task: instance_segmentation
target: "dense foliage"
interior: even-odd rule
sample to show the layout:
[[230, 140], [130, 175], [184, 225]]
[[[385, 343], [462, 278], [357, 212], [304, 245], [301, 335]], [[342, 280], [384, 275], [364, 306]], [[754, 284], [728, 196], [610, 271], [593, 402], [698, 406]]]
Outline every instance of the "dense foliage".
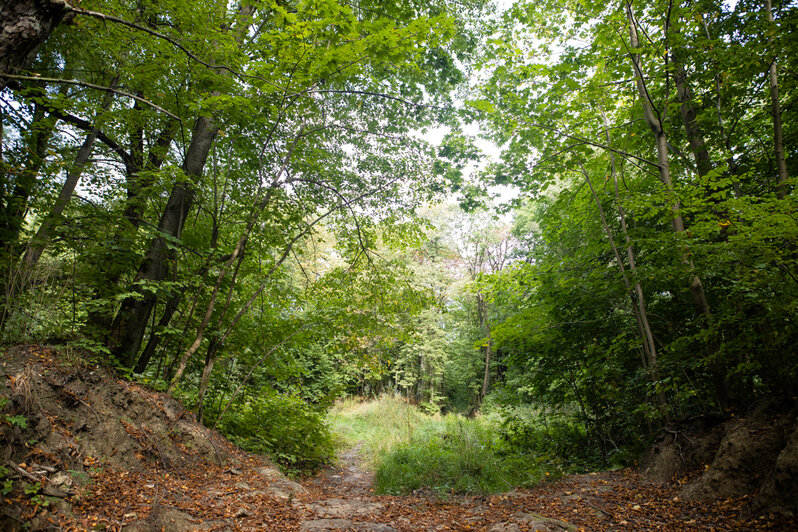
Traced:
[[[327, 409], [341, 396], [397, 393], [429, 414], [490, 412], [498, 430], [454, 424], [407, 441], [392, 459], [393, 479], [416, 457], [435, 458], [463, 473], [427, 471], [447, 490], [482, 490], [511, 481], [502, 468], [536, 471], [542, 459], [562, 470], [626, 463], [664, 422], [695, 414], [732, 412], [770, 394], [792, 393], [798, 386], [798, 270], [795, 174], [798, 169], [796, 7], [789, 3], [525, 1], [501, 8], [482, 1], [246, 0], [239, 2], [88, 0], [64, 7], [37, 50], [9, 59], [3, 78], [0, 174], [0, 324], [3, 342], [51, 342], [81, 350], [193, 405], [199, 418], [249, 449], [270, 453], [290, 469], [314, 468], [332, 457], [334, 444], [324, 420]], [[501, 148], [501, 155], [485, 165], [468, 125]], [[497, 478], [473, 480], [469, 467], [495, 460]], [[486, 453], [472, 457], [453, 441]], [[497, 190], [513, 190], [500, 206]]]

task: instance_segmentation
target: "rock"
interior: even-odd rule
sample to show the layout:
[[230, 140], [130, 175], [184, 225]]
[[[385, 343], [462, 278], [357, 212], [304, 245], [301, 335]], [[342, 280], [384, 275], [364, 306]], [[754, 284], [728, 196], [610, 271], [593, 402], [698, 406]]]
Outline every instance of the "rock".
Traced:
[[174, 421], [178, 419], [182, 416], [184, 412], [184, 408], [180, 402], [173, 398], [165, 395], [162, 399], [162, 404], [163, 410], [166, 416], [169, 421]]
[[317, 519], [303, 522], [300, 528], [300, 530], [308, 532], [323, 531], [332, 530], [351, 529], [354, 525], [352, 521], [345, 519]]
[[498, 523], [491, 526], [487, 529], [487, 532], [521, 532], [521, 530], [517, 524], [513, 523], [501, 522], [503, 523]]
[[270, 485], [267, 491], [273, 496], [280, 498], [289, 498], [297, 494], [302, 494], [308, 492], [305, 488], [299, 484], [287, 478], [279, 471], [270, 467], [261, 467], [255, 469], [256, 474], [269, 481]]
[[311, 532], [337, 530], [354, 530], [360, 532], [394, 532], [397, 530], [385, 524], [375, 523], [370, 523], [354, 522], [348, 519], [316, 519], [303, 522], [300, 529], [305, 532]]
[[72, 514], [73, 506], [69, 503], [63, 499], [56, 499], [55, 501], [51, 502], [51, 506], [53, 510], [58, 512], [65, 516], [68, 516]]
[[216, 520], [212, 520], [204, 521], [200, 519], [196, 519], [186, 513], [176, 510], [159, 507], [154, 510], [146, 520], [140, 520], [122, 528], [122, 532], [182, 532], [212, 530], [234, 530], [226, 521]]
[[54, 486], [60, 487], [65, 486], [71, 486], [73, 483], [73, 478], [67, 473], [62, 471], [56, 473], [48, 478], [48, 482]]
[[560, 520], [543, 516], [539, 514], [531, 513], [518, 513], [513, 516], [513, 519], [523, 525], [525, 530], [544, 532], [555, 532], [564, 531], [575, 532], [578, 530], [575, 526]]
[[273, 468], [267, 467], [259, 467], [254, 470], [258, 475], [269, 481], [274, 481], [279, 479], [283, 477], [282, 473], [277, 470]]
[[47, 484], [43, 487], [42, 491], [45, 495], [53, 497], [64, 498], [68, 497], [69, 493], [55, 486], [49, 485], [51, 484]]
[[335, 518], [359, 515], [376, 515], [381, 511], [384, 505], [376, 502], [367, 502], [357, 499], [347, 500], [335, 498], [320, 501], [308, 507], [316, 514], [328, 518]]

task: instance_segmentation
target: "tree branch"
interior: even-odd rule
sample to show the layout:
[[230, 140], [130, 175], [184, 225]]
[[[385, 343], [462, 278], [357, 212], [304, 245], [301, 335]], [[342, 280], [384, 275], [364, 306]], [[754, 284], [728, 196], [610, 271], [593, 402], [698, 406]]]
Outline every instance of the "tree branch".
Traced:
[[178, 116], [151, 102], [139, 96], [120, 90], [109, 87], [81, 81], [77, 80], [72, 80], [57, 78], [49, 78], [38, 76], [31, 76], [17, 75], [0, 72], [0, 78], [31, 81], [36, 81], [52, 83], [57, 83], [80, 86], [113, 93], [131, 98], [167, 115], [176, 120], [182, 122]]

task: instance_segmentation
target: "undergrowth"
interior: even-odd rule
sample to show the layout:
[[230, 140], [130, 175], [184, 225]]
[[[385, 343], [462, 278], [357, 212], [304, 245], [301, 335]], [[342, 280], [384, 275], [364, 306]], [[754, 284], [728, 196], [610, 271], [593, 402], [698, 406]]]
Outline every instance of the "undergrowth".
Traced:
[[516, 447], [501, 429], [501, 418], [496, 415], [468, 418], [456, 414], [440, 415], [428, 415], [397, 397], [385, 396], [373, 401], [365, 402], [349, 399], [339, 402], [329, 415], [333, 430], [350, 446], [361, 443], [361, 451], [368, 463], [375, 471], [375, 488], [379, 493], [401, 494], [419, 490], [430, 490], [439, 494], [484, 494], [508, 491], [515, 487], [533, 485], [544, 479], [559, 476], [563, 470], [558, 464], [549, 460], [547, 455], [541, 456]]
[[398, 445], [406, 440], [421, 426], [441, 417], [426, 415], [417, 408], [398, 396], [385, 395], [373, 400], [367, 401], [356, 398], [346, 398], [338, 401], [329, 413], [328, 418], [332, 431], [341, 438], [342, 444], [350, 448], [361, 443], [361, 454], [370, 468], [376, 468], [383, 456]]
[[[333, 460], [336, 447], [335, 439], [325, 419], [324, 411], [296, 396], [281, 394], [268, 389], [264, 389], [234, 404], [222, 419], [218, 420], [218, 428], [227, 438], [246, 451], [267, 455], [281, 467], [283, 471], [291, 475], [310, 472]], [[215, 419], [218, 413], [212, 411], [210, 415]]]

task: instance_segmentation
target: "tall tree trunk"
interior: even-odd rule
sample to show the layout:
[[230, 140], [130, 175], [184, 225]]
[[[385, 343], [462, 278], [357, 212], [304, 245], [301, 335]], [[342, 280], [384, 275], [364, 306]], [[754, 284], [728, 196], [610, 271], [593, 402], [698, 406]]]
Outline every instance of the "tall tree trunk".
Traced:
[[677, 88], [677, 93], [680, 103], [680, 111], [687, 139], [694, 157], [697, 171], [699, 176], [706, 176], [712, 168], [712, 163], [701, 131], [696, 119], [697, 115], [694, 104], [692, 91], [687, 80], [687, 75], [679, 54], [672, 53], [672, 66], [674, 70], [675, 83]]
[[481, 391], [481, 398], [483, 401], [489, 391], [492, 351], [492, 346], [491, 329], [489, 321], [487, 319], [484, 325], [486, 333], [486, 338], [485, 359], [483, 381]]
[[[192, 206], [194, 192], [190, 180], [197, 180], [201, 177], [207, 158], [218, 128], [210, 117], [200, 117], [195, 122], [192, 137], [183, 167], [184, 172], [189, 180], [179, 182], [174, 185], [158, 226], [159, 236], [153, 239], [135, 278], [135, 283], [150, 283], [162, 281], [167, 277], [169, 259], [174, 257], [174, 253], [170, 249], [169, 240], [181, 238], [185, 221]], [[153, 289], [139, 289], [139, 297], [131, 297], [124, 300], [111, 326], [109, 345], [114, 356], [126, 367], [132, 367], [136, 360], [156, 298]]]
[[[151, 183], [153, 179], [147, 174], [156, 171], [162, 166], [171, 143], [177, 131], [178, 122], [171, 118], [161, 131], [156, 140], [151, 146], [148, 154], [144, 154], [143, 132], [137, 130], [130, 140], [130, 151], [126, 152], [120, 148], [116, 150], [123, 158], [126, 174], [127, 200], [122, 219], [118, 222], [114, 233], [109, 240], [109, 246], [115, 249], [129, 250], [131, 246], [130, 242], [141, 225], [143, 206], [143, 193]], [[124, 271], [123, 267], [114, 264], [114, 268], [100, 268], [99, 273], [102, 277], [98, 283], [94, 298], [102, 300], [110, 298], [114, 292]], [[103, 307], [90, 312], [89, 322], [95, 330], [108, 335], [114, 317]]]
[[[27, 269], [35, 266], [44, 250], [52, 237], [51, 232], [60, 222], [62, 214], [69, 203], [85, 167], [89, 160], [99, 131], [97, 124], [101, 115], [109, 108], [113, 98], [113, 93], [108, 92], [104, 97], [101, 106], [101, 110], [95, 119], [95, 124], [87, 135], [78, 151], [74, 162], [67, 175], [58, 197], [50, 212], [40, 226], [30, 243], [26, 251], [23, 261]], [[109, 85], [114, 89], [118, 81], [116, 77]]]
[[[194, 193], [192, 182], [198, 181], [202, 176], [207, 159], [219, 128], [214, 119], [208, 116], [201, 116], [196, 119], [193, 129], [192, 139], [187, 152], [182, 169], [189, 179], [176, 183], [173, 188], [158, 227], [159, 236], [153, 240], [138, 271], [134, 282], [156, 283], [163, 280], [167, 275], [169, 259], [174, 260], [175, 255], [167, 241], [181, 238], [185, 220], [193, 204]], [[124, 300], [111, 326], [108, 343], [112, 353], [125, 367], [132, 367], [136, 360], [156, 298], [155, 293], [151, 290], [140, 291], [139, 297]], [[245, 1], [239, 9], [235, 31], [236, 41], [240, 46], [246, 35], [256, 7]]]
[[[602, 205], [594, 188], [588, 172], [583, 167], [582, 172], [588, 184], [595, 203], [599, 212], [601, 222], [620, 270], [627, 293], [630, 298], [634, 316], [636, 320], [646, 356], [651, 377], [658, 389], [656, 395], [659, 408], [665, 419], [669, 421], [670, 417], [665, 396], [659, 387], [660, 376], [656, 350], [644, 306], [640, 305], [643, 294], [639, 282], [633, 289], [620, 253], [614, 241], [614, 237], [606, 219]], [[645, 315], [645, 322], [642, 320]]]
[[[17, 278], [15, 266], [21, 250], [19, 238], [28, 208], [28, 201], [46, 157], [46, 152], [53, 134], [57, 120], [45, 112], [45, 107], [35, 103], [33, 116], [26, 140], [27, 158], [21, 169], [15, 177], [12, 191], [9, 197], [0, 197], [0, 284], [2, 303], [0, 310], [0, 330], [4, 329], [6, 321], [13, 309], [15, 297], [19, 292], [24, 281]], [[11, 184], [7, 182], [0, 184], [0, 194]], [[0, 179], [7, 180], [9, 176], [4, 172]]]
[[[26, 68], [34, 59], [40, 46], [49, 36], [54, 27], [56, 27], [70, 9], [65, 0], [3, 0], [0, 4], [0, 73], [14, 74]], [[8, 79], [0, 76], [0, 91], [8, 85]]]
[[140, 374], [145, 371], [160, 342], [161, 335], [156, 333], [156, 331], [163, 331], [169, 324], [174, 314], [177, 310], [182, 300], [182, 293], [175, 291], [167, 301], [162, 315], [153, 332], [150, 336], [146, 345], [135, 365], [134, 372]]
[[[769, 74], [769, 86], [770, 90], [773, 119], [774, 152], [777, 164], [778, 176], [777, 193], [779, 198], [783, 199], [786, 195], [786, 182], [789, 178], [784, 151], [781, 112], [779, 97], [778, 78], [777, 59], [775, 55], [770, 59]], [[767, 20], [769, 24], [771, 33], [768, 38], [768, 43], [772, 44], [774, 40], [775, 25], [772, 13], [772, 4], [771, 0], [765, 0], [765, 8]]]
[[0, 246], [16, 260], [19, 236], [28, 208], [28, 201], [39, 175], [40, 170], [46, 159], [46, 152], [53, 134], [57, 120], [45, 112], [45, 107], [36, 103], [26, 143], [27, 159], [15, 179], [12, 194], [5, 200], [3, 215], [0, 219]]
[[[675, 232], [680, 234], [686, 232], [679, 202], [675, 195], [669, 164], [667, 139], [663, 125], [663, 118], [655, 107], [647, 88], [638, 53], [632, 52], [631, 56], [636, 84], [643, 108], [645, 119], [655, 137], [659, 175], [661, 181], [666, 187], [667, 200], [670, 204], [673, 212], [672, 226]], [[712, 316], [701, 279], [694, 272], [694, 266], [686, 254], [681, 258], [691, 273], [689, 288], [696, 313], [703, 318], [702, 327], [710, 328]], [[707, 365], [712, 377], [720, 407], [724, 410], [728, 404], [728, 392], [725, 373], [716, 360], [716, 355], [719, 347], [715, 341], [711, 340], [707, 342]], [[627, 2], [625, 5], [629, 28], [631, 50], [636, 50], [640, 48], [636, 19], [633, 14], [631, 2]]]

